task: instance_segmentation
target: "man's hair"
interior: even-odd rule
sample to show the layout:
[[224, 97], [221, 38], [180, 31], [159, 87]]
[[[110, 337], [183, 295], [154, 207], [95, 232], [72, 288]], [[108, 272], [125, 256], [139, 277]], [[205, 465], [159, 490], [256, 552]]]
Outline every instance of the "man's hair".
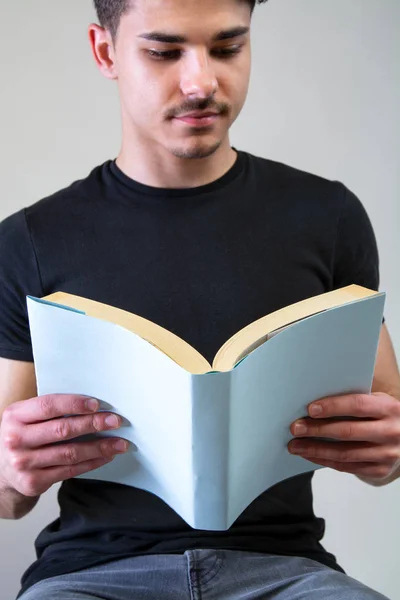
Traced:
[[[121, 17], [127, 12], [128, 12], [133, 5], [133, 0], [94, 0], [94, 3], [98, 18], [101, 26], [109, 30], [114, 40], [115, 39], [118, 31]], [[251, 13], [253, 13], [256, 3], [260, 4], [268, 0], [245, 0], [251, 6]]]

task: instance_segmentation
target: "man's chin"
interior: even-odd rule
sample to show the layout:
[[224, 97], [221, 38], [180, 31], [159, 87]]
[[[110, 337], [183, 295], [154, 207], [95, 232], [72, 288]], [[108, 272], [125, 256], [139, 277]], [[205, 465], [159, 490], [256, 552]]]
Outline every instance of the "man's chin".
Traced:
[[205, 143], [207, 142], [201, 142], [198, 140], [193, 143], [183, 144], [180, 146], [176, 146], [170, 147], [170, 152], [175, 156], [179, 158], [193, 159], [197, 159], [206, 158], [212, 155], [217, 151], [221, 144], [221, 140]]

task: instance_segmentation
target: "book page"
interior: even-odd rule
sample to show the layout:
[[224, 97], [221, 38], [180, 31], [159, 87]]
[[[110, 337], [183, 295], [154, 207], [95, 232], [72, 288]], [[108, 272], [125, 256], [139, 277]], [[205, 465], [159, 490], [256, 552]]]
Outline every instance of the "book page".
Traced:
[[312, 297], [278, 310], [251, 323], [231, 337], [218, 351], [213, 362], [213, 369], [220, 371], [231, 370], [241, 357], [260, 340], [266, 341], [266, 336], [272, 332], [296, 322], [329, 309], [379, 294], [380, 293], [357, 285], [351, 285], [343, 288]]

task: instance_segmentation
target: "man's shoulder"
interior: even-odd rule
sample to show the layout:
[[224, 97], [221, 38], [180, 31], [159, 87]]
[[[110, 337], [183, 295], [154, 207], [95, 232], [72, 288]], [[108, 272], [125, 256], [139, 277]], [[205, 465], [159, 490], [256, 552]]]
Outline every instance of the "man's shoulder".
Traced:
[[42, 198], [27, 206], [23, 209], [26, 215], [28, 220], [36, 218], [43, 218], [47, 216], [59, 216], [71, 210], [72, 206], [80, 201], [90, 201], [96, 194], [96, 189], [100, 189], [102, 173], [104, 164], [92, 168], [88, 175], [75, 180], [69, 184]]
[[326, 194], [341, 195], [345, 186], [339, 181], [292, 165], [278, 160], [258, 155], [247, 152], [255, 174], [259, 177], [265, 178], [266, 182], [278, 184], [281, 188], [294, 188], [299, 192], [303, 190], [319, 192], [322, 191]]
[[247, 180], [250, 187], [255, 190], [258, 201], [263, 204], [267, 202], [269, 207], [288, 215], [292, 215], [293, 219], [307, 217], [308, 222], [318, 227], [324, 227], [326, 223], [338, 223], [341, 216], [348, 206], [354, 206], [354, 211], [359, 213], [361, 204], [356, 196], [338, 179], [331, 179], [320, 174], [303, 169], [281, 161], [262, 156], [250, 155], [248, 168], [249, 174]]
[[87, 176], [75, 180], [68, 185], [30, 204], [26, 205], [5, 217], [0, 222], [0, 248], [9, 247], [17, 247], [21, 244], [27, 246], [30, 242], [30, 238], [34, 232], [44, 233], [48, 235], [55, 234], [77, 215], [81, 214], [85, 210], [92, 211], [92, 204], [101, 192], [101, 183], [102, 171], [106, 162], [93, 168]]

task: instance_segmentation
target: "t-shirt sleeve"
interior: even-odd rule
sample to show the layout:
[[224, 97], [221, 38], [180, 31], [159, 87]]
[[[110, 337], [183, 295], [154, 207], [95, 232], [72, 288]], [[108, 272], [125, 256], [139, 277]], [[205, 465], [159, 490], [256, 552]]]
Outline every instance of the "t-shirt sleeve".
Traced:
[[369, 217], [363, 205], [356, 195], [346, 188], [343, 184], [339, 184], [342, 192], [342, 209], [338, 224], [333, 266], [333, 289], [337, 289], [348, 285], [355, 284], [378, 291], [379, 287], [379, 258], [377, 244], [373, 228]]
[[30, 295], [38, 297], [44, 296], [35, 252], [32, 242], [25, 215], [24, 209], [4, 219], [0, 224], [0, 357], [23, 361], [33, 362], [33, 356], [26, 301], [26, 296]]

